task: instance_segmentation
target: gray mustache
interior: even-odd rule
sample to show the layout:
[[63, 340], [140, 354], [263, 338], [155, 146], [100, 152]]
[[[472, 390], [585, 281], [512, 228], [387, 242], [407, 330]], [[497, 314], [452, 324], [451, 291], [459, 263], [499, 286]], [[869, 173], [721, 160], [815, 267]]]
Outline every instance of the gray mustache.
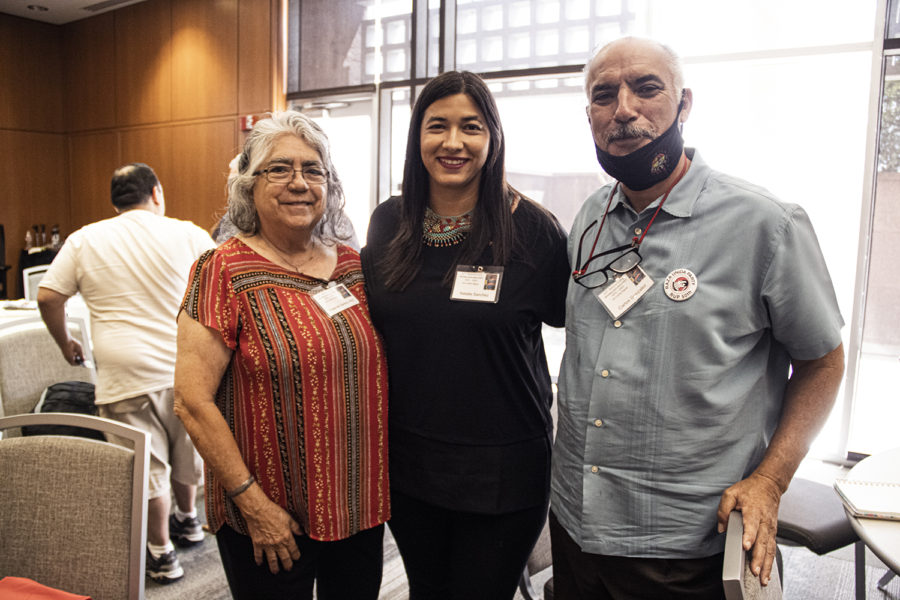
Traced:
[[633, 124], [624, 124], [619, 126], [607, 135], [607, 144], [612, 143], [620, 140], [638, 138], [646, 138], [652, 140], [657, 137], [655, 130], [641, 128]]

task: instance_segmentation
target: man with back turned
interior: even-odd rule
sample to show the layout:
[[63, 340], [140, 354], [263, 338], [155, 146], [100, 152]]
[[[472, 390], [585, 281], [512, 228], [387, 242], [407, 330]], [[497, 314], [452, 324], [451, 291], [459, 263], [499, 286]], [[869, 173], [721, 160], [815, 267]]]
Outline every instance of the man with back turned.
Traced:
[[[77, 364], [83, 356], [80, 344], [70, 337], [65, 322], [65, 303], [70, 296], [80, 292], [90, 311], [94, 358], [97, 364], [96, 402], [101, 416], [124, 422], [151, 433], [150, 489], [149, 493], [147, 574], [158, 583], [168, 583], [184, 576], [170, 539], [183, 546], [197, 544], [205, 538], [195, 509], [196, 486], [202, 479], [202, 463], [173, 408], [174, 369], [176, 346], [176, 313], [185, 290], [191, 265], [202, 252], [215, 245], [207, 233], [192, 223], [165, 217], [165, 200], [162, 186], [153, 170], [143, 163], [133, 163], [116, 169], [111, 180], [111, 200], [117, 216], [85, 226], [68, 237], [39, 286], [38, 303], [43, 319], [69, 364]], [[172, 490], [176, 500], [175, 512], [170, 516]]]

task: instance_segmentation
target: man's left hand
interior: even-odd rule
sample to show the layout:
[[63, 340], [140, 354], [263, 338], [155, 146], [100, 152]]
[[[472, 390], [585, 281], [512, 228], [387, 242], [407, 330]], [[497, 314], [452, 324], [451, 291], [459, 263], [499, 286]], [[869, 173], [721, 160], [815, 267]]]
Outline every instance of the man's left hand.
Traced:
[[767, 585], [770, 579], [772, 568], [776, 553], [776, 542], [778, 511], [782, 491], [779, 485], [774, 479], [759, 473], [753, 473], [747, 478], [727, 488], [723, 494], [717, 512], [718, 529], [720, 533], [725, 531], [730, 511], [739, 510], [742, 514], [744, 529], [742, 544], [745, 550], [752, 550], [751, 571], [759, 577], [762, 584]]
[[84, 360], [84, 352], [82, 346], [77, 340], [70, 338], [61, 348], [64, 358], [70, 365], [75, 366], [83, 364]]

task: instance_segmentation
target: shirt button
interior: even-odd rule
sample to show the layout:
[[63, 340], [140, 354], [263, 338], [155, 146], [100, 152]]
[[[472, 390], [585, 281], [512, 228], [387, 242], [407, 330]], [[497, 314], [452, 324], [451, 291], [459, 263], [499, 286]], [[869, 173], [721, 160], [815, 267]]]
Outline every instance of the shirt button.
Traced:
[[601, 427], [603, 424], [603, 423], [602, 419], [595, 419], [594, 421], [594, 425], [597, 427]]
[[622, 322], [618, 320], [617, 319], [614, 323], [614, 327], [616, 328], [620, 328], [622, 326]]
[[608, 370], [607, 369], [603, 369], [601, 372], [601, 376], [604, 378], [610, 377], [609, 376], [610, 374]]
[[637, 235], [641, 235], [642, 231], [642, 229], [640, 228], [635, 228], [634, 232], [636, 236]]
[[592, 466], [591, 468], [591, 472], [595, 474], [599, 472], [599, 467], [597, 466]]

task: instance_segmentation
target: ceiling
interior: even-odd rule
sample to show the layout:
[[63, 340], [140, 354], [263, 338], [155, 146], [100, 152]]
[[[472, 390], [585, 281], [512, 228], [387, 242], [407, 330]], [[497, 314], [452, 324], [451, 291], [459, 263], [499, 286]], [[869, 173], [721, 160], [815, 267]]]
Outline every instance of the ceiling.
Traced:
[[144, 0], [0, 0], [0, 13], [4, 13], [33, 20], [59, 25], [89, 17], [143, 1]]

